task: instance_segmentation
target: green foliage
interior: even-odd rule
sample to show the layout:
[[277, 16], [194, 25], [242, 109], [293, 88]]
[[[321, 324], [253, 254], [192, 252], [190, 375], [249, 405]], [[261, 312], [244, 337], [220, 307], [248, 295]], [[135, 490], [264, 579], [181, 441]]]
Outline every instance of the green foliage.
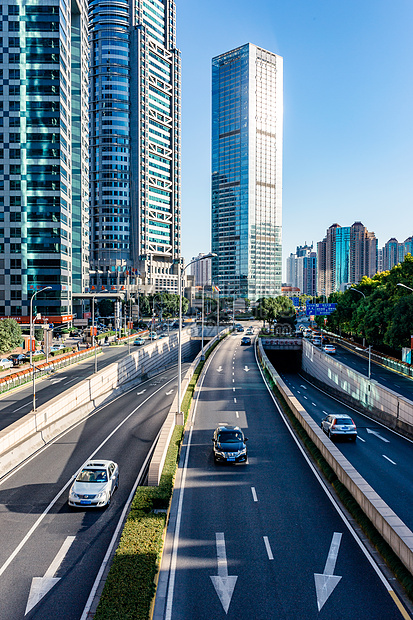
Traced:
[[263, 320], [264, 325], [266, 321], [271, 322], [288, 323], [295, 324], [296, 320], [296, 311], [291, 299], [284, 296], [279, 296], [274, 298], [268, 297], [264, 297], [258, 300], [254, 314], [256, 318]]
[[13, 351], [17, 347], [22, 344], [22, 333], [20, 325], [13, 319], [2, 319], [0, 322], [0, 353], [4, 353]]
[[98, 302], [99, 314], [100, 316], [105, 317], [110, 316], [114, 314], [114, 301], [108, 298], [103, 298]]
[[[409, 253], [403, 262], [398, 264], [389, 271], [379, 273], [372, 278], [364, 277], [358, 285], [347, 290], [343, 293], [336, 293], [330, 297], [329, 301], [337, 303], [336, 311], [328, 317], [326, 329], [334, 331], [366, 338], [367, 342], [372, 345], [386, 345], [395, 350], [410, 346], [410, 337], [413, 332], [413, 292], [399, 285], [400, 283], [413, 289], [413, 258]], [[355, 289], [362, 292], [364, 296], [359, 293]]]
[[[165, 318], [173, 316], [178, 316], [179, 312], [179, 295], [166, 292], [161, 292], [148, 296], [140, 295], [139, 298], [140, 316], [152, 316], [153, 311], [154, 309], [156, 315], [163, 314], [161, 315]], [[182, 296], [182, 312], [184, 315], [187, 311], [189, 306], [189, 300]]]

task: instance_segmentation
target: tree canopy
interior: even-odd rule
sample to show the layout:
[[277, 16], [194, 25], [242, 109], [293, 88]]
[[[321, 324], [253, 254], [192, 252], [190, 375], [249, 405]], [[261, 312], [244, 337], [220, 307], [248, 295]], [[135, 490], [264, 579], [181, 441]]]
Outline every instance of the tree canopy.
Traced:
[[20, 325], [13, 319], [2, 319], [0, 322], [0, 353], [10, 352], [22, 343], [22, 333]]
[[403, 261], [390, 270], [376, 274], [373, 278], [364, 277], [359, 284], [348, 289], [343, 293], [336, 293], [330, 297], [328, 301], [337, 303], [337, 308], [327, 319], [327, 329], [343, 332], [365, 338], [370, 345], [385, 345], [392, 349], [399, 349], [410, 346], [410, 338], [413, 333], [413, 291], [408, 289], [413, 289], [413, 258], [409, 253]]

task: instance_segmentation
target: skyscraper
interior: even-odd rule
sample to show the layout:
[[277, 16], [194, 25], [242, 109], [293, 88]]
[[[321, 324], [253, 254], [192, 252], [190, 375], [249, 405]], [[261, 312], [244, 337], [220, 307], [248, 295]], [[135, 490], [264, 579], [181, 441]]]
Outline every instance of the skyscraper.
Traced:
[[106, 285], [123, 283], [128, 275], [140, 274], [144, 289], [155, 291], [164, 289], [177, 290], [176, 260], [180, 255], [180, 54], [175, 45], [175, 3], [171, 0], [120, 0], [115, 3], [91, 0], [89, 4], [91, 49], [90, 102], [91, 168], [91, 264], [96, 273], [95, 282]]
[[377, 272], [377, 240], [374, 233], [368, 231], [361, 222], [355, 222], [351, 227], [342, 227], [337, 224], [330, 226], [323, 241], [317, 242], [317, 284], [318, 294], [327, 296], [336, 291], [345, 290], [346, 285], [359, 283], [363, 276], [373, 277]]
[[35, 309], [51, 322], [66, 322], [72, 318], [72, 294], [83, 290], [89, 274], [88, 171], [88, 40], [86, 0], [74, 0], [70, 3], [48, 0], [36, 3], [25, 0], [1, 0], [3, 53], [1, 57], [0, 74], [2, 82], [0, 98], [1, 133], [0, 200], [1, 235], [0, 248], [0, 316], [12, 316], [26, 324], [29, 320], [30, 299], [33, 293], [47, 286], [51, 289], [36, 298]]
[[213, 261], [212, 277], [223, 295], [236, 293], [255, 302], [259, 297], [280, 295], [281, 287], [282, 164], [283, 87], [283, 60], [280, 56], [249, 43], [212, 59], [212, 251], [218, 255]]

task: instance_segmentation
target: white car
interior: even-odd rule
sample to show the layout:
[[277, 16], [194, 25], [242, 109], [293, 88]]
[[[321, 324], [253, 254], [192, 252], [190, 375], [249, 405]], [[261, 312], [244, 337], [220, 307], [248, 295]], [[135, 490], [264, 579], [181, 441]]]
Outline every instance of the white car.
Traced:
[[4, 359], [0, 359], [0, 369], [2, 370], [6, 369], [14, 367], [13, 366], [13, 362], [10, 360], [6, 358], [2, 358]]
[[70, 489], [68, 501], [70, 507], [100, 507], [109, 506], [113, 494], [119, 485], [119, 470], [118, 466], [115, 462], [107, 460], [92, 460], [85, 463], [78, 473], [75, 480]]
[[336, 353], [336, 349], [334, 345], [327, 344], [323, 346], [323, 351], [326, 353], [330, 354], [334, 354]]

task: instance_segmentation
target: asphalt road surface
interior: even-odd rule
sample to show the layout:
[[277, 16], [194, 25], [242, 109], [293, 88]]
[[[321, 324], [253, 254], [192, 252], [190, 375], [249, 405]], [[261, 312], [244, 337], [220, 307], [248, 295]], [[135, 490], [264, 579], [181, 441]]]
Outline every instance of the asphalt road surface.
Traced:
[[[127, 499], [165, 418], [177, 390], [177, 372], [175, 367], [137, 386], [120, 397], [46, 447], [0, 483], [0, 520], [2, 539], [0, 550], [0, 620], [34, 619], [39, 620], [76, 620], [80, 618]], [[82, 464], [94, 456], [113, 460], [120, 465], [120, 485], [107, 510], [70, 509], [67, 504], [68, 490], [75, 474]], [[31, 604], [38, 599], [30, 596], [31, 589], [37, 587], [43, 595], [37, 604], [25, 615], [29, 599]], [[184, 364], [182, 369], [185, 374], [188, 365]]]
[[[190, 431], [187, 435], [178, 478], [155, 607], [154, 620], [199, 620], [240, 619], [269, 620], [355, 619], [390, 620], [411, 617], [395, 605], [390, 586], [332, 500], [300, 449], [276, 408], [256, 365], [253, 347], [239, 345], [242, 335], [229, 336], [210, 358]], [[214, 429], [222, 422], [241, 426], [248, 438], [249, 463], [245, 465], [214, 465], [211, 440]]]

